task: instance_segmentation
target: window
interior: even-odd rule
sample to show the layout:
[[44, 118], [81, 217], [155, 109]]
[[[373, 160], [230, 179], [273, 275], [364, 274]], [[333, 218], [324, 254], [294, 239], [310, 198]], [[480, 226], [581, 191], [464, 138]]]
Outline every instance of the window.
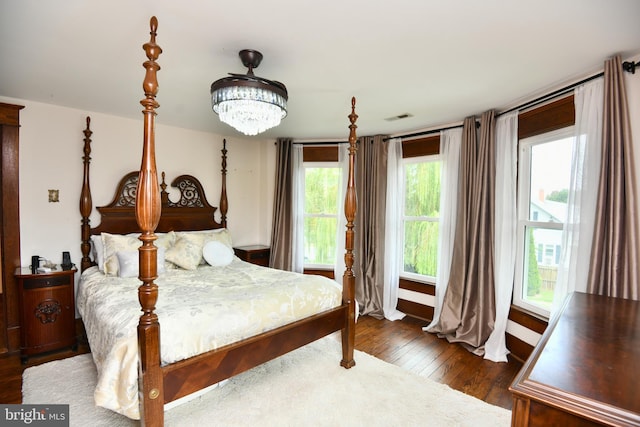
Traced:
[[571, 161], [573, 142], [573, 126], [567, 128], [519, 140], [518, 183], [518, 249], [514, 298], [515, 304], [547, 317], [552, 304], [562, 246], [563, 225], [566, 219], [568, 191], [570, 183]]
[[341, 170], [337, 162], [303, 162], [305, 180], [304, 201], [304, 266], [308, 268], [325, 268], [334, 266], [336, 258], [336, 237], [338, 222], [338, 218], [341, 208]]
[[403, 192], [404, 196], [403, 205], [403, 254], [401, 276], [422, 281], [435, 282], [437, 273], [440, 197], [440, 163], [438, 154], [420, 157], [408, 158], [403, 160]]

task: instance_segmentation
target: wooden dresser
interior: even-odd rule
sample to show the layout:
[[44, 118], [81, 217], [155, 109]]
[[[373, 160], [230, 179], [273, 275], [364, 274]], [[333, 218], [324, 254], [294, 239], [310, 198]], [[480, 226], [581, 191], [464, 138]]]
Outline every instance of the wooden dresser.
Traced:
[[566, 300], [560, 313], [551, 323], [510, 387], [514, 397], [512, 413], [512, 426], [593, 426], [597, 425], [626, 426], [640, 426], [640, 302], [581, 293], [572, 293]]

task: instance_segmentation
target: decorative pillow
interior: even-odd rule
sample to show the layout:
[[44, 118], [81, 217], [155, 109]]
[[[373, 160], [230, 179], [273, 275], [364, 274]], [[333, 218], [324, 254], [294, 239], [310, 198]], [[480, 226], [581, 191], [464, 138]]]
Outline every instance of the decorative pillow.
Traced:
[[231, 236], [227, 228], [222, 228], [224, 229], [219, 229], [202, 232], [205, 236], [205, 244], [210, 241], [217, 241], [222, 243], [228, 247], [229, 249], [233, 250], [232, 241]]
[[104, 250], [104, 273], [107, 275], [118, 275], [118, 264], [117, 253], [121, 251], [137, 251], [137, 248], [141, 246], [141, 241], [137, 239], [138, 234], [126, 235], [120, 235], [105, 233], [101, 233]]
[[[133, 277], [137, 277], [139, 274], [139, 254], [138, 250], [132, 251], [129, 250], [125, 251], [120, 251], [116, 254], [118, 262], [118, 276], [122, 278]], [[160, 274], [165, 272], [165, 249], [162, 247], [158, 247], [157, 252], [157, 273]]]
[[205, 239], [205, 243], [212, 240], [216, 240], [221, 242], [233, 250], [231, 235], [227, 228], [220, 228], [218, 229], [214, 229], [194, 231], [189, 231], [179, 232], [177, 233], [188, 234], [202, 235]]
[[[120, 251], [129, 251], [134, 250], [137, 254], [137, 249], [143, 244], [139, 239], [140, 233], [132, 233], [125, 235], [121, 235], [105, 233], [101, 233], [100, 239], [96, 239], [102, 247], [102, 256], [98, 255], [97, 260], [98, 265], [102, 272], [108, 275], [118, 275], [118, 260], [116, 254]], [[167, 249], [173, 245], [175, 238], [175, 233], [171, 231], [167, 233], [156, 233], [157, 238], [154, 244], [159, 248]], [[164, 270], [164, 261], [161, 266]], [[160, 269], [160, 263], [157, 268]], [[95, 247], [98, 248], [98, 243]]]
[[163, 248], [166, 250], [170, 248], [175, 242], [176, 236], [174, 231], [170, 231], [166, 233], [156, 233], [157, 239], [154, 243], [158, 248]]
[[205, 260], [209, 265], [214, 266], [224, 266], [228, 265], [232, 262], [234, 255], [234, 251], [227, 246], [222, 242], [213, 240], [206, 243], [203, 248], [203, 256]]
[[[219, 229], [215, 229], [196, 231], [188, 231], [183, 233], [199, 235], [203, 237], [203, 245], [211, 241], [218, 241], [224, 244], [233, 251], [231, 236], [227, 228], [221, 228]], [[203, 257], [200, 262], [201, 266], [207, 263]]]
[[167, 250], [165, 258], [177, 266], [187, 270], [195, 270], [201, 262], [202, 258], [202, 252], [204, 244], [204, 236], [199, 233], [195, 233], [175, 232], [176, 239], [172, 247]]

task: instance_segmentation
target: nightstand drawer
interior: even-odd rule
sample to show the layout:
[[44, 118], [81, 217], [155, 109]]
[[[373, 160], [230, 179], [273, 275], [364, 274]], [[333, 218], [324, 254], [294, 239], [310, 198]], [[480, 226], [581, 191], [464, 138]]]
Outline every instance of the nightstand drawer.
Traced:
[[24, 289], [33, 289], [45, 287], [61, 286], [70, 284], [70, 275], [58, 276], [52, 276], [42, 273], [43, 278], [26, 278], [22, 281]]

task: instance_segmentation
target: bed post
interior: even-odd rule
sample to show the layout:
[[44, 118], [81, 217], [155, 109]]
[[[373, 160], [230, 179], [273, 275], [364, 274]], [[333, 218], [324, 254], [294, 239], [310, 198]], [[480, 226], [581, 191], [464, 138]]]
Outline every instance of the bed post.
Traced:
[[155, 109], [160, 106], [155, 99], [158, 89], [157, 72], [160, 68], [156, 61], [163, 50], [156, 44], [157, 19], [154, 15], [150, 21], [150, 41], [142, 46], [148, 59], [143, 65], [146, 71], [143, 87], [146, 97], [139, 102], [143, 105], [144, 125], [143, 151], [136, 196], [136, 219], [141, 231], [142, 245], [139, 249], [139, 278], [143, 283], [138, 289], [138, 296], [143, 314], [140, 317], [138, 326], [139, 366], [139, 393], [141, 426], [162, 426], [164, 422], [164, 407], [163, 378], [160, 362], [160, 326], [157, 316], [154, 312], [158, 296], [158, 288], [154, 281], [157, 277], [157, 249], [153, 242], [158, 238], [154, 232], [159, 222], [161, 205], [155, 155]]
[[347, 221], [346, 225], [345, 248], [346, 250], [344, 258], [346, 268], [343, 277], [343, 304], [348, 304], [348, 312], [345, 327], [341, 330], [342, 338], [342, 349], [343, 357], [341, 361], [341, 366], [348, 368], [355, 366], [354, 356], [355, 326], [355, 277], [352, 270], [354, 259], [353, 255], [354, 241], [354, 222], [357, 206], [354, 174], [356, 147], [356, 121], [358, 117], [355, 111], [355, 106], [356, 100], [353, 96], [351, 101], [352, 107], [351, 113], [348, 117], [350, 121], [349, 148], [349, 158], [348, 179], [345, 200], [345, 216]]
[[90, 129], [90, 117], [86, 116], [86, 128], [83, 132], [85, 136], [84, 140], [83, 173], [83, 179], [79, 206], [81, 215], [81, 251], [82, 255], [81, 264], [81, 272], [91, 266], [91, 260], [89, 255], [91, 247], [90, 242], [90, 221], [89, 217], [92, 210], [92, 200], [89, 177], [90, 173], [91, 136], [92, 132]]
[[222, 227], [227, 228], [227, 220], [228, 204], [226, 186], [227, 164], [227, 158], [226, 139], [223, 139], [222, 158], [222, 170], [221, 168], [222, 183], [221, 194], [219, 206], [221, 214], [221, 222]]

